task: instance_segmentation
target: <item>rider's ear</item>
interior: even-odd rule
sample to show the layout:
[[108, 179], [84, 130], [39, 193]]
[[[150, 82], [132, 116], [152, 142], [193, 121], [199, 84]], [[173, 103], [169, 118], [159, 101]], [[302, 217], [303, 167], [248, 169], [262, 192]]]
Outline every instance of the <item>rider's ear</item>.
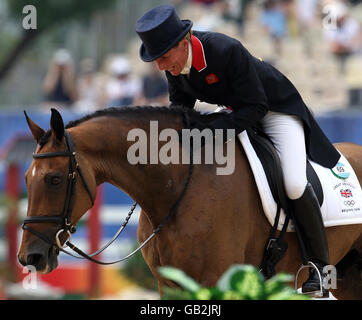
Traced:
[[52, 108], [51, 109], [51, 113], [52, 111], [50, 123], [52, 133], [56, 138], [58, 141], [62, 141], [62, 139], [64, 135], [64, 123], [62, 118], [60, 114], [56, 109]]
[[24, 111], [24, 112], [26, 119], [27, 122], [30, 130], [33, 136], [37, 143], [38, 143], [42, 136], [44, 135], [45, 131], [41, 128], [34, 122], [29, 118], [25, 110]]

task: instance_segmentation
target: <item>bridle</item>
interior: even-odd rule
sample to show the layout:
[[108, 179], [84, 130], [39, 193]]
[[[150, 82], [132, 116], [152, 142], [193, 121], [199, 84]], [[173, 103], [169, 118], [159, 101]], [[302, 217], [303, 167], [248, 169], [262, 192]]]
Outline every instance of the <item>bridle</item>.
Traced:
[[94, 204], [94, 198], [85, 179], [82, 171], [75, 157], [76, 155], [73, 142], [68, 132], [65, 129], [64, 135], [68, 151], [49, 152], [41, 153], [33, 153], [33, 159], [41, 159], [57, 157], [70, 157], [69, 166], [68, 183], [67, 185], [65, 203], [61, 215], [57, 216], [33, 216], [27, 217], [24, 221], [22, 228], [32, 233], [46, 242], [52, 245], [55, 243], [48, 238], [48, 237], [32, 228], [28, 226], [28, 224], [37, 223], [54, 223], [61, 226], [55, 237], [56, 245], [61, 249], [59, 238], [60, 234], [64, 232], [68, 234], [69, 238], [71, 238], [71, 234], [75, 233], [76, 227], [71, 224], [71, 217], [73, 209], [77, 178], [77, 173], [79, 175], [92, 203], [92, 207]]
[[[76, 232], [76, 227], [70, 223], [74, 204], [77, 178], [78, 174], [88, 194], [93, 207], [94, 203], [94, 198], [85, 179], [79, 164], [76, 159], [76, 154], [73, 142], [70, 135], [67, 130], [63, 130], [67, 148], [67, 151], [37, 153], [33, 153], [33, 159], [41, 159], [57, 157], [70, 157], [68, 180], [65, 203], [61, 215], [55, 216], [31, 216], [24, 219], [22, 229], [30, 232], [56, 249], [76, 258], [83, 259], [87, 259], [98, 264], [108, 265], [120, 262], [125, 260], [132, 256], [150, 241], [175, 214], [180, 203], [184, 196], [190, 181], [193, 169], [193, 157], [192, 148], [190, 148], [190, 164], [187, 179], [183, 189], [179, 197], [170, 210], [169, 214], [144, 242], [139, 247], [123, 258], [110, 262], [104, 262], [94, 259], [93, 257], [104, 251], [107, 247], [115, 241], [127, 224], [137, 204], [136, 201], [132, 206], [125, 221], [110, 241], [99, 250], [91, 254], [87, 254], [70, 242], [72, 234]], [[53, 241], [45, 235], [28, 226], [33, 223], [54, 223], [61, 226], [57, 232]], [[59, 237], [64, 231], [69, 238], [64, 245], [68, 247], [79, 255], [75, 255], [64, 249], [60, 242]], [[190, 122], [188, 113], [184, 110], [184, 119], [186, 123], [186, 127], [189, 127]]]

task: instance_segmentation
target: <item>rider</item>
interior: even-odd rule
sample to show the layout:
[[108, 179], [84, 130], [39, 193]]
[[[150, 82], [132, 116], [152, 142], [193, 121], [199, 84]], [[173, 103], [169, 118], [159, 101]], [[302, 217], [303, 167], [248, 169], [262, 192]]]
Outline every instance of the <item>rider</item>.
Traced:
[[[320, 128], [295, 87], [283, 74], [269, 64], [251, 55], [245, 47], [237, 40], [220, 33], [191, 31], [192, 21], [180, 19], [171, 5], [163, 5], [152, 9], [144, 14], [136, 23], [136, 31], [142, 41], [140, 52], [141, 59], [146, 62], [155, 61], [159, 69], [165, 71], [169, 87], [170, 106], [183, 106], [187, 108], [193, 108], [197, 99], [213, 104], [227, 106], [234, 111], [226, 114], [206, 125], [211, 130], [233, 128], [237, 135], [245, 129], [258, 123], [262, 125], [263, 129], [273, 142], [280, 157], [286, 192], [292, 204], [295, 222], [299, 228], [310, 260], [316, 265], [321, 274], [324, 266], [329, 264], [329, 255], [327, 241], [319, 204], [313, 189], [306, 178], [306, 164], [307, 156], [316, 163], [328, 168], [333, 168], [341, 157]], [[317, 272], [312, 268], [309, 273], [309, 279], [301, 286], [304, 293], [320, 290], [320, 284]], [[206, 124], [200, 122], [192, 123], [192, 128], [204, 129]]]

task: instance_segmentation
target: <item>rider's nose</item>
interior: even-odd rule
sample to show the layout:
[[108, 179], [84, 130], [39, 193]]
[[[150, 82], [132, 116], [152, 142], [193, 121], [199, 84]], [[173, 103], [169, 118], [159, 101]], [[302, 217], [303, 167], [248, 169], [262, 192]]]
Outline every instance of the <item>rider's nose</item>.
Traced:
[[159, 70], [162, 71], [166, 69], [166, 67], [165, 63], [164, 63], [161, 61], [157, 59], [156, 62], [157, 65]]

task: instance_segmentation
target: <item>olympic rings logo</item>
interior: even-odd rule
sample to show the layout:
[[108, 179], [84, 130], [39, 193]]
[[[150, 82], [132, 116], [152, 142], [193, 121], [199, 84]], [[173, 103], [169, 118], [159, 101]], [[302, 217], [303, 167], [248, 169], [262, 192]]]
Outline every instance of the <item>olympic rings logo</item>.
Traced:
[[355, 205], [355, 201], [353, 200], [346, 200], [345, 202], [344, 200], [344, 205], [349, 206], [354, 206]]

